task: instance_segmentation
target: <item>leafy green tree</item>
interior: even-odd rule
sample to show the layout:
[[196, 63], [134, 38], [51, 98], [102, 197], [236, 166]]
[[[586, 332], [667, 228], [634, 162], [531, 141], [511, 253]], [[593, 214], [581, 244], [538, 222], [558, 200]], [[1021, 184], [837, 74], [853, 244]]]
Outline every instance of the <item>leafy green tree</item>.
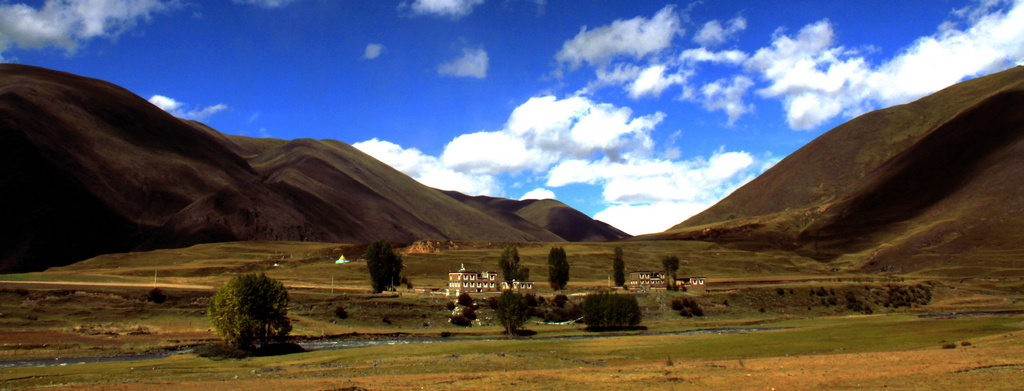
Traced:
[[498, 264], [499, 269], [502, 271], [502, 277], [504, 281], [510, 281], [514, 280], [521, 281], [529, 281], [529, 269], [521, 265], [517, 248], [513, 246], [506, 246], [503, 251], [499, 259]]
[[673, 255], [662, 258], [662, 264], [666, 271], [668, 275], [666, 279], [666, 288], [670, 290], [676, 290], [676, 273], [679, 268], [680, 260], [677, 256]]
[[625, 285], [625, 267], [623, 257], [623, 251], [621, 247], [615, 247], [614, 252], [613, 265], [614, 281], [615, 285], [620, 287]]
[[495, 310], [497, 320], [505, 329], [509, 335], [514, 335], [519, 328], [524, 324], [528, 316], [528, 308], [524, 297], [518, 293], [510, 290], [505, 290], [502, 294], [498, 296]]
[[631, 294], [615, 294], [607, 292], [589, 293], [582, 302], [583, 321], [590, 327], [627, 327], [639, 325], [642, 320], [642, 313], [635, 296]]
[[370, 244], [366, 252], [365, 258], [367, 263], [367, 268], [369, 272], [373, 291], [379, 293], [384, 291], [393, 286], [401, 281], [400, 273], [403, 268], [402, 258], [394, 250], [390, 242], [384, 240], [380, 240]]
[[261, 274], [251, 274], [234, 277], [218, 290], [211, 300], [208, 310], [208, 318], [225, 341], [243, 349], [252, 349], [255, 345], [266, 346], [271, 340], [285, 337], [292, 329], [291, 320], [286, 316], [289, 299], [287, 291], [280, 282]]
[[569, 280], [570, 266], [567, 260], [567, 256], [563, 247], [552, 247], [549, 252], [548, 259], [549, 273], [548, 278], [552, 288], [557, 290], [564, 289]]

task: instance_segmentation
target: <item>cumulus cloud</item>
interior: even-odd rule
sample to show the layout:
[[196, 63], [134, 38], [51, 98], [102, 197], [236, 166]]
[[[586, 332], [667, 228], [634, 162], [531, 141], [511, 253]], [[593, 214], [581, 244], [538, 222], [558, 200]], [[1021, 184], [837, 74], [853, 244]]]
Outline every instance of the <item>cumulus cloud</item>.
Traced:
[[634, 80], [625, 87], [632, 99], [638, 99], [645, 96], [649, 96], [658, 97], [667, 88], [673, 85], [683, 84], [689, 75], [681, 73], [667, 74], [668, 66], [659, 64], [653, 65], [639, 72]]
[[438, 67], [438, 74], [457, 77], [470, 77], [482, 79], [486, 77], [489, 64], [489, 60], [487, 52], [483, 49], [479, 49], [464, 48], [462, 56], [449, 62], [442, 64]]
[[958, 29], [959, 21], [947, 21], [940, 26], [938, 33], [920, 38], [893, 58], [877, 66], [870, 64], [859, 52], [837, 44], [831, 22], [824, 20], [805, 26], [794, 36], [779, 34], [773, 38], [771, 46], [759, 50], [744, 63], [747, 69], [758, 74], [770, 84], [757, 92], [761, 96], [782, 99], [790, 127], [797, 129], [811, 129], [839, 115], [850, 117], [875, 108], [908, 102], [965, 79], [1010, 67], [1024, 60], [1024, 2], [985, 1], [975, 8], [963, 9], [953, 13], [953, 17], [963, 17], [969, 24], [965, 29]]
[[416, 148], [405, 149], [396, 144], [374, 138], [367, 141], [353, 144], [354, 147], [384, 163], [428, 186], [444, 190], [451, 190], [473, 195], [501, 195], [501, 190], [496, 177], [489, 175], [476, 175], [456, 171], [444, 166], [438, 158], [424, 154]]
[[161, 95], [153, 95], [148, 101], [163, 110], [177, 117], [202, 121], [215, 114], [230, 108], [224, 104], [220, 104], [189, 110], [187, 105], [172, 98]]
[[504, 172], [515, 172], [527, 170], [542, 171], [564, 158], [585, 158], [600, 154], [616, 160], [634, 149], [648, 150], [653, 145], [648, 133], [665, 118], [661, 112], [634, 118], [631, 109], [592, 101], [584, 97], [572, 97], [560, 100], [551, 95], [532, 98], [514, 110], [502, 130], [493, 132], [480, 132], [458, 136], [446, 146], [442, 159], [447, 166], [469, 172], [494, 174]]
[[174, 6], [177, 2], [156, 0], [47, 0], [39, 9], [25, 4], [0, 4], [0, 51], [16, 46], [26, 48], [60, 47], [69, 52], [75, 51], [82, 41], [98, 37], [114, 37], [132, 28], [140, 21], [148, 20], [152, 14], [165, 11]]
[[674, 6], [669, 5], [658, 12], [651, 18], [639, 17], [627, 20], [616, 20], [609, 25], [589, 30], [584, 26], [572, 40], [565, 42], [555, 57], [560, 64], [568, 65], [569, 69], [574, 70], [585, 62], [593, 66], [604, 66], [612, 59], [619, 56], [630, 56], [637, 59], [659, 52], [669, 47], [673, 38], [683, 33], [679, 17], [675, 12]]
[[728, 124], [733, 125], [738, 118], [754, 109], [753, 105], [744, 103], [743, 97], [748, 89], [754, 85], [754, 82], [748, 77], [741, 75], [733, 77], [731, 80], [725, 79], [720, 79], [714, 82], [706, 84], [700, 89], [700, 98], [697, 98], [708, 111], [724, 111], [729, 117]]
[[385, 52], [385, 46], [381, 44], [372, 43], [367, 45], [364, 52], [363, 59], [373, 59], [377, 58]]
[[255, 5], [264, 8], [270, 9], [284, 7], [297, 0], [233, 0], [234, 3], [241, 4]]
[[604, 200], [612, 205], [594, 217], [632, 234], [639, 234], [662, 231], [709, 207], [762, 172], [769, 166], [757, 164], [757, 159], [747, 152], [726, 152], [723, 147], [707, 159], [700, 157], [684, 161], [644, 158], [637, 158], [622, 162], [612, 162], [605, 159], [592, 161], [580, 160], [567, 160], [552, 168], [548, 176], [547, 186], [558, 187], [573, 184], [589, 184], [602, 186]]
[[706, 23], [693, 37], [693, 41], [704, 47], [713, 47], [724, 43], [731, 39], [740, 32], [746, 29], [747, 25], [746, 19], [742, 17], [737, 17], [727, 22], [727, 26], [723, 26], [721, 22], [717, 20], [713, 20]]
[[414, 14], [441, 16], [457, 19], [461, 18], [470, 14], [475, 6], [483, 4], [484, 0], [416, 0], [411, 3], [407, 1], [400, 3], [400, 9], [409, 8]]
[[525, 200], [532, 199], [536, 200], [551, 199], [555, 199], [556, 197], [554, 192], [550, 190], [543, 188], [537, 188], [530, 191], [523, 195], [519, 200]]

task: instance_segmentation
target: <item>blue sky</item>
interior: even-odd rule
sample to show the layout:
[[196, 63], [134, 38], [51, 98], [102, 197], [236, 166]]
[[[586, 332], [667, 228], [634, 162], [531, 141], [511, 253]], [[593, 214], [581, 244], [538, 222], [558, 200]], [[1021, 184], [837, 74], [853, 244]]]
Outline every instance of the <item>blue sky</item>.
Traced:
[[554, 198], [633, 234], [662, 231], [713, 204], [826, 130], [865, 112], [910, 101], [957, 82], [1024, 63], [1024, 0], [857, 2], [825, 1], [709, 1], [697, 2], [565, 0], [407, 0], [381, 1], [287, 0], [188, 1], [184, 0], [57, 0], [20, 2], [0, 0], [0, 61], [36, 65], [102, 79], [121, 85], [177, 116], [199, 120], [225, 133], [258, 137], [335, 139], [351, 144], [428, 185], [444, 189], [511, 198]]

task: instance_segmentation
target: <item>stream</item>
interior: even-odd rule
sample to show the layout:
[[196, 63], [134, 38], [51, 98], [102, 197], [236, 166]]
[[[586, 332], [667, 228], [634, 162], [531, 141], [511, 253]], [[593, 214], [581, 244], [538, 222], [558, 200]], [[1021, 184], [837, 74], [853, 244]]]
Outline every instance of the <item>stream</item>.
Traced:
[[[130, 355], [99, 357], [66, 357], [0, 361], [0, 369], [31, 367], [64, 366], [73, 365], [159, 359], [179, 354], [190, 353], [192, 348], [177, 350], [169, 350]], [[300, 346], [308, 351], [346, 349], [390, 345], [397, 345], [427, 343], [450, 343], [472, 341], [494, 341], [507, 339], [502, 337], [465, 339], [455, 338], [423, 338], [411, 337], [406, 338], [366, 339], [346, 339], [312, 340], [297, 342]], [[791, 327], [757, 327], [753, 328], [721, 328], [690, 330], [685, 331], [630, 334], [610, 334], [540, 337], [523, 337], [517, 338], [526, 341], [561, 340], [579, 340], [625, 336], [689, 335], [708, 334], [731, 334], [791, 329]]]

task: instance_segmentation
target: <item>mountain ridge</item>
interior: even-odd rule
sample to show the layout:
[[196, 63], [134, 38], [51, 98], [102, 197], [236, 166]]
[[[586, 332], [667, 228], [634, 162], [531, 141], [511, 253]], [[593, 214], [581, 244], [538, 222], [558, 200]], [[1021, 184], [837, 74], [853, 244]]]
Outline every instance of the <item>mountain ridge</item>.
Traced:
[[[187, 246], [200, 243], [241, 240], [290, 240], [359, 243], [382, 239], [405, 244], [422, 239], [519, 242], [566, 240], [519, 216], [505, 216], [467, 205], [439, 190], [429, 188], [347, 144], [334, 140], [295, 140], [257, 139], [223, 134], [201, 123], [174, 117], [127, 90], [107, 82], [43, 68], [0, 63], [0, 156], [4, 156], [5, 168], [0, 174], [0, 188], [14, 197], [0, 206], [7, 220], [0, 243], [0, 272], [41, 270], [107, 253]], [[580, 231], [605, 223], [576, 220]]]

